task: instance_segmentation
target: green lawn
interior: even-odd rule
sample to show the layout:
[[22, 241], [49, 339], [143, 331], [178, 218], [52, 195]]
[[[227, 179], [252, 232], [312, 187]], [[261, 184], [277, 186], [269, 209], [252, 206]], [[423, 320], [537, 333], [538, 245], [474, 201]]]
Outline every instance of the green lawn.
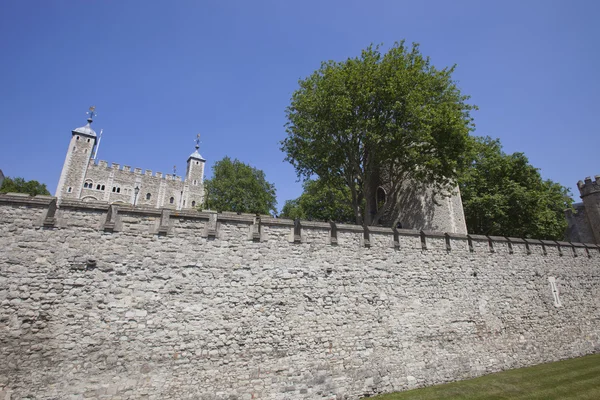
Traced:
[[587, 399], [600, 400], [600, 354], [530, 367], [506, 371], [469, 380], [434, 386], [426, 388], [373, 397], [369, 399], [386, 400], [472, 399], [492, 399], [496, 400], [505, 399]]

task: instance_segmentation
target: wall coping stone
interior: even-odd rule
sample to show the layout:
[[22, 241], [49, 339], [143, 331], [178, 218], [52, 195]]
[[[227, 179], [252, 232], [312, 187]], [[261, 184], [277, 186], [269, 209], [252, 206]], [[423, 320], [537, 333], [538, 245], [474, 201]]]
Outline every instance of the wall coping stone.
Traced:
[[[174, 211], [167, 207], [162, 209], [128, 204], [116, 203], [118, 207], [118, 215], [161, 216], [163, 220], [168, 214], [168, 218], [183, 218], [209, 220], [216, 213], [218, 221], [244, 222], [250, 225], [256, 224], [258, 218], [262, 226], [275, 226], [294, 227], [294, 220], [285, 218], [275, 218], [271, 216], [258, 216], [254, 214], [225, 212], [219, 213], [212, 210], [205, 210], [199, 211], [194, 209]], [[490, 236], [471, 234], [462, 234], [433, 231], [423, 231], [373, 226], [365, 227], [358, 225], [335, 223], [336, 230], [365, 233], [379, 233], [418, 237], [423, 235], [427, 237], [443, 237], [455, 239], [500, 242], [549, 245], [561, 247], [600, 249], [599, 245], [587, 243], [516, 238], [497, 236]], [[20, 193], [0, 194], [0, 203], [18, 205], [29, 207], [48, 207], [56, 198], [52, 196], [39, 195], [34, 197]], [[78, 200], [63, 200], [58, 203], [58, 209], [69, 209], [107, 212], [111, 204], [103, 201], [93, 202], [85, 202]], [[332, 223], [319, 221], [301, 221], [301, 229], [312, 228], [332, 229]], [[162, 210], [170, 210], [166, 214]]]

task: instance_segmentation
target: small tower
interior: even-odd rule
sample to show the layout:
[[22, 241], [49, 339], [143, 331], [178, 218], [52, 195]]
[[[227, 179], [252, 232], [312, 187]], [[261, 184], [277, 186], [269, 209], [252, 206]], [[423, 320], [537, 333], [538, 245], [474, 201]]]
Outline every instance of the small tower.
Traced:
[[190, 185], [196, 186], [203, 185], [204, 168], [206, 160], [199, 154], [200, 135], [198, 133], [196, 140], [195, 150], [189, 157], [187, 161], [186, 181], [189, 181]]
[[591, 177], [587, 177], [583, 182], [579, 181], [577, 184], [587, 217], [588, 226], [590, 231], [593, 232], [593, 236], [596, 244], [600, 244], [600, 175], [596, 175], [594, 181], [592, 181]]
[[187, 167], [185, 181], [184, 197], [185, 203], [184, 207], [191, 208], [198, 206], [202, 203], [204, 194], [203, 181], [205, 164], [206, 160], [199, 153], [200, 134], [197, 134], [196, 141], [195, 150], [189, 157], [187, 161]]
[[91, 124], [95, 115], [95, 107], [90, 107], [89, 115], [86, 126], [77, 128], [72, 131], [72, 136], [66, 156], [57, 189], [55, 195], [58, 199], [79, 199], [88, 167], [96, 144], [96, 132], [91, 128]]

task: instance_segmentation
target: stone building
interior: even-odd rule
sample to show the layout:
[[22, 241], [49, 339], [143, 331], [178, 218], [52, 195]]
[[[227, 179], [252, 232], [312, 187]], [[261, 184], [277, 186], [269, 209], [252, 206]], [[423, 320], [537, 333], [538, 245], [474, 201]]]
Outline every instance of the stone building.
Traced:
[[567, 240], [575, 242], [592, 243], [600, 244], [600, 175], [596, 175], [594, 182], [589, 176], [583, 181], [579, 181], [577, 184], [582, 202], [573, 205], [575, 211], [571, 210], [566, 210], [566, 215], [568, 226], [566, 234]]
[[92, 108], [86, 125], [73, 130], [71, 138], [55, 196], [60, 200], [65, 199], [89, 201], [102, 201], [112, 203], [130, 204], [161, 208], [165, 207], [177, 209], [193, 208], [201, 204], [204, 196], [204, 187], [203, 183], [205, 160], [199, 153], [199, 141], [196, 142], [196, 150], [188, 157], [186, 174], [184, 180], [174, 174], [163, 174], [159, 172], [153, 174], [151, 170], [133, 169], [129, 166], [113, 163], [109, 166], [106, 161], [96, 161], [94, 156], [99, 141], [95, 131], [91, 127], [93, 120], [94, 113]]

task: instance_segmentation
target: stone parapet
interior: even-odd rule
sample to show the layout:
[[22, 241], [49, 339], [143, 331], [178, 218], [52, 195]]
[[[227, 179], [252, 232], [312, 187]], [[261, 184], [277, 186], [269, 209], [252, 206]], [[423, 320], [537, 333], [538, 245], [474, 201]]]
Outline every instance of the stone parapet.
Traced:
[[591, 177], [586, 177], [584, 181], [578, 181], [577, 186], [580, 192], [581, 198], [594, 193], [600, 193], [600, 175], [596, 175], [593, 181]]

